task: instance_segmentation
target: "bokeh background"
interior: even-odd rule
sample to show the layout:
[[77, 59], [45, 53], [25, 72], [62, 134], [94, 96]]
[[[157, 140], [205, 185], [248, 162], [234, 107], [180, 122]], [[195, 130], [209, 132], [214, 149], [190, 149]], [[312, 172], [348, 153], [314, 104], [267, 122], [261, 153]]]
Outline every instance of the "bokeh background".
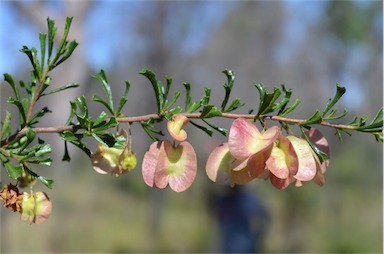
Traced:
[[[258, 92], [254, 87], [254, 83], [263, 82], [269, 90], [283, 83], [294, 90], [293, 99], [300, 98], [303, 102], [291, 116], [298, 118], [307, 118], [317, 109], [323, 108], [327, 100], [334, 95], [337, 81], [348, 89], [339, 106], [341, 112], [345, 106], [350, 111], [345, 121], [350, 121], [356, 116], [367, 116], [370, 120], [383, 105], [383, 1], [0, 1], [0, 73], [10, 72], [17, 80], [28, 80], [30, 68], [27, 57], [18, 51], [23, 45], [39, 47], [38, 32], [46, 32], [46, 18], [51, 16], [59, 27], [58, 36], [62, 34], [65, 16], [74, 16], [69, 38], [78, 40], [79, 45], [71, 58], [51, 74], [54, 87], [74, 82], [80, 83], [82, 87], [51, 96], [38, 105], [49, 107], [53, 112], [39, 126], [59, 126], [65, 124], [70, 108], [69, 101], [84, 93], [90, 101], [92, 94], [102, 94], [101, 86], [90, 76], [104, 69], [116, 95], [123, 93], [125, 79], [131, 81], [131, 91], [124, 113], [130, 116], [153, 113], [156, 107], [150, 84], [139, 72], [143, 68], [150, 68], [160, 77], [167, 75], [173, 78], [174, 89], [183, 90], [182, 81], [191, 82], [193, 98], [200, 98], [204, 93], [204, 87], [212, 87], [212, 102], [221, 103], [224, 93], [222, 86], [226, 79], [222, 71], [226, 68], [235, 71], [236, 79], [232, 96], [241, 98], [247, 105], [236, 112], [245, 113], [258, 105]], [[331, 145], [331, 164], [326, 173], [326, 183], [323, 188], [311, 183], [299, 188], [292, 187], [283, 191], [276, 190], [268, 181], [255, 180], [240, 190], [229, 191], [229, 187], [212, 184], [205, 175], [205, 162], [211, 150], [226, 139], [216, 132], [212, 138], [188, 126], [189, 139], [197, 153], [199, 166], [196, 181], [188, 191], [182, 193], [148, 188], [142, 179], [140, 166], [133, 172], [118, 178], [98, 174], [92, 170], [90, 159], [80, 151], [70, 146], [71, 163], [62, 162], [63, 142], [54, 135], [43, 135], [44, 139], [53, 144], [53, 167], [33, 168], [42, 175], [54, 178], [56, 182], [52, 191], [39, 183], [33, 189], [46, 191], [53, 203], [53, 214], [43, 225], [30, 225], [19, 220], [19, 216], [1, 208], [1, 224], [0, 252], [9, 253], [34, 252], [38, 253], [75, 252], [210, 252], [241, 251], [242, 243], [251, 238], [254, 252], [338, 252], [383, 253], [383, 147], [373, 136], [354, 133], [340, 144], [332, 129], [321, 128]], [[151, 141], [138, 125], [133, 125], [133, 149], [138, 154], [139, 165]], [[1, 115], [7, 110], [15, 110], [5, 102], [11, 93], [9, 86], [1, 84]], [[243, 218], [255, 234], [251, 234], [236, 226], [245, 224]], [[99, 105], [92, 103], [91, 111], [96, 116], [101, 109]], [[216, 120], [223, 127], [230, 127], [230, 120]], [[1, 169], [2, 184], [11, 181]], [[96, 147], [96, 142], [89, 140], [90, 147]], [[240, 213], [235, 207], [245, 207]]]

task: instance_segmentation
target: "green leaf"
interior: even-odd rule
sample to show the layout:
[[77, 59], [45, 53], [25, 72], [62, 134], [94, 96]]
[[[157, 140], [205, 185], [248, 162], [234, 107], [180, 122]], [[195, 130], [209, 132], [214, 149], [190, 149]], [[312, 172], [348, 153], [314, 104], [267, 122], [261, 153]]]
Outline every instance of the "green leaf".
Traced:
[[305, 125], [309, 125], [317, 123], [320, 123], [322, 120], [322, 116], [320, 112], [318, 111], [320, 110], [316, 110], [316, 112], [309, 118], [305, 121], [300, 124], [300, 125], [305, 126]]
[[200, 125], [192, 121], [190, 121], [191, 124], [200, 129], [210, 136], [212, 136], [213, 132], [212, 130], [206, 127]]
[[5, 73], [4, 76], [4, 80], [10, 85], [14, 92], [16, 97], [16, 100], [20, 100], [19, 90], [14, 81], [12, 77], [9, 73]]
[[302, 102], [298, 99], [297, 98], [293, 105], [287, 108], [281, 113], [280, 112], [279, 116], [284, 116], [293, 111], [293, 110]]
[[0, 134], [0, 141], [4, 139], [2, 138], [6, 138], [10, 136], [11, 128], [10, 122], [11, 120], [11, 113], [6, 110], [6, 114], [3, 124], [2, 122], [2, 126]]
[[76, 112], [75, 114], [80, 124], [83, 128], [88, 129], [90, 124], [90, 119], [88, 115], [88, 108], [86, 102], [85, 96], [81, 95], [83, 96], [80, 96], [76, 97], [75, 102], [76, 106], [80, 109], [80, 114], [79, 114]]
[[166, 76], [165, 79], [166, 77], [166, 89], [164, 93], [164, 98], [165, 100], [168, 96], [168, 92], [169, 93], [172, 82], [172, 78]]
[[48, 28], [48, 62], [51, 58], [52, 53], [53, 49], [54, 41], [56, 35], [57, 29], [55, 26], [55, 21], [51, 19], [48, 16], [47, 20]]
[[33, 69], [33, 73], [36, 79], [36, 80], [40, 80], [41, 76], [40, 75], [41, 71], [40, 70], [40, 66], [37, 57], [37, 52], [36, 48], [32, 47], [30, 50], [27, 46], [23, 46], [20, 52], [25, 53], [28, 57], [32, 65]]
[[336, 104], [346, 91], [346, 88], [339, 85], [339, 83], [337, 83], [336, 85], [337, 91], [336, 89], [336, 93], [333, 99], [328, 101], [327, 105], [326, 106], [321, 115], [321, 117], [324, 117], [332, 107]]
[[98, 102], [102, 104], [107, 108], [110, 113], [111, 111], [111, 114], [115, 114], [114, 113], [113, 107], [112, 109], [109, 104], [99, 96], [97, 95], [93, 95], [92, 97], [92, 101]]
[[54, 182], [54, 180], [52, 179], [41, 176], [38, 176], [37, 179], [47, 187], [51, 189], [52, 189]]
[[10, 162], [6, 162], [8, 163], [4, 163], [4, 165], [6, 169], [8, 176], [13, 179], [16, 179], [20, 177], [22, 173], [23, 169], [23, 167], [19, 165], [15, 165]]
[[28, 128], [25, 136], [26, 137], [26, 141], [21, 148], [18, 153], [19, 154], [31, 143], [33, 142], [35, 138], [37, 133], [32, 129], [30, 128]]
[[31, 126], [34, 124], [38, 123], [38, 120], [43, 117], [46, 113], [51, 113], [51, 111], [46, 107], [45, 107], [41, 109], [33, 116], [32, 116], [31, 120], [28, 123], [28, 125]]
[[221, 111], [225, 112], [229, 112], [231, 110], [225, 110], [225, 108], [229, 99], [232, 88], [233, 88], [235, 76], [233, 72], [230, 70], [226, 69], [221, 73], [224, 73], [226, 76], [228, 81], [226, 82], [228, 83], [224, 83], [223, 86], [225, 89], [225, 96], [221, 105]]
[[[306, 132], [305, 132], [303, 127], [300, 127], [300, 129], [304, 137], [312, 149], [316, 154], [318, 157], [320, 161], [320, 163], [322, 163], [328, 159], [328, 155], [325, 153], [319, 150], [313, 143], [308, 136]], [[320, 115], [320, 112], [319, 113]]]
[[185, 108], [186, 110], [190, 108], [191, 104], [191, 99], [192, 101], [190, 93], [191, 86], [190, 83], [188, 83], [184, 82], [183, 84], [186, 90], [186, 95]]
[[74, 41], [70, 41], [72, 42], [69, 42], [69, 44], [66, 48], [66, 50], [62, 58], [55, 64], [56, 66], [60, 64], [66, 60], [70, 57], [77, 46], [78, 46], [78, 42]]
[[268, 93], [262, 83], [260, 83], [255, 85], [258, 90], [259, 90], [260, 98], [259, 108], [258, 112], [256, 116], [262, 115], [273, 111], [273, 107], [275, 107], [275, 102], [281, 94], [281, 90], [278, 88], [274, 88], [274, 92], [272, 93]]
[[[205, 94], [203, 98], [201, 99], [199, 104], [203, 106], [207, 105], [208, 104], [210, 100], [211, 90], [210, 88], [205, 88], [204, 90]], [[198, 109], [197, 107], [196, 111]]]
[[207, 104], [209, 105], [204, 106], [200, 116], [202, 118], [209, 118], [217, 116], [221, 116], [222, 115], [221, 111], [220, 111], [215, 107], [211, 104]]
[[40, 76], [43, 76], [45, 61], [46, 46], [46, 42], [47, 34], [45, 33], [40, 33], [39, 35], [40, 45], [41, 61], [40, 59], [41, 67], [41, 71]]
[[36, 157], [40, 157], [50, 153], [52, 152], [52, 148], [51, 148], [50, 144], [49, 144], [42, 146], [36, 153], [35, 155]]
[[49, 158], [42, 158], [44, 159], [37, 158], [33, 160], [27, 160], [26, 162], [34, 164], [44, 165], [47, 166], [51, 166], [52, 160], [52, 159], [48, 157]]
[[[66, 52], [66, 48], [68, 45], [67, 37], [68, 37], [69, 32], [71, 24], [73, 17], [67, 17], [66, 20], [65, 28], [64, 29], [64, 33], [62, 38], [57, 49], [55, 56], [49, 63], [49, 70], [51, 70], [55, 68], [58, 64], [57, 62], [60, 57]], [[73, 48], [73, 45], [72, 46]]]
[[101, 132], [97, 132], [99, 133], [92, 133], [92, 135], [98, 142], [103, 144], [109, 147], [113, 147], [115, 143], [115, 139], [111, 133]]
[[128, 99], [128, 95], [130, 88], [130, 83], [129, 81], [125, 81], [125, 91], [119, 102], [119, 104], [118, 108], [116, 112], [116, 115], [117, 117], [120, 113], [123, 107], [124, 106]]
[[280, 115], [285, 109], [285, 108], [289, 102], [292, 94], [292, 89], [286, 89], [284, 84], [282, 84], [282, 90], [284, 93], [284, 97], [281, 101], [281, 102], [277, 104], [272, 108], [275, 110], [279, 110], [278, 115]]
[[[382, 107], [381, 110], [380, 108], [371, 122], [370, 124], [372, 124], [377, 121], [377, 120], [380, 116], [382, 117], [383, 115], [383, 110], [384, 110]], [[383, 122], [383, 117], [381, 120], [381, 122]]]
[[70, 157], [68, 150], [67, 143], [67, 141], [64, 141], [64, 154], [62, 160], [63, 161], [67, 161], [69, 162], [71, 160]]
[[227, 136], [228, 134], [228, 130], [224, 128], [218, 127], [209, 123], [209, 122], [204, 119], [201, 120], [204, 122], [209, 126], [220, 133], [224, 136]]
[[163, 85], [160, 81], [156, 79], [156, 75], [150, 70], [149, 69], [145, 69], [141, 71], [138, 73], [148, 78], [152, 85], [153, 89], [154, 90], [158, 109], [157, 113], [160, 113], [164, 106], [164, 89]]
[[[92, 126], [92, 130], [93, 132], [97, 132], [108, 129], [118, 126], [119, 123], [118, 122], [115, 117], [111, 117], [110, 119], [103, 124], [103, 122], [101, 122], [97, 125]], [[101, 117], [100, 121], [102, 119]]]
[[113, 148], [122, 149], [124, 149], [126, 145], [126, 138], [122, 135], [118, 135], [120, 136], [115, 137], [115, 142], [113, 146]]
[[329, 115], [324, 118], [324, 120], [334, 120], [339, 119], [347, 115], [348, 111], [345, 107], [342, 114], [335, 116], [334, 115], [337, 111], [337, 109], [335, 108], [333, 108]]
[[[114, 115], [113, 104], [113, 99], [110, 85], [109, 84], [106, 76], [104, 70], [101, 70], [99, 73], [94, 76], [93, 77], [100, 81], [103, 87], [105, 94], [107, 98], [107, 101], [103, 103], [104, 105], [104, 103], [109, 106], [106, 106], [110, 111], [112, 115]], [[100, 97], [97, 96], [98, 100], [96, 100], [100, 102], [103, 101]]]
[[224, 111], [222, 112], [230, 112], [245, 105], [245, 104], [241, 102], [240, 98], [235, 98], [232, 102], [230, 106]]
[[180, 95], [180, 91], [176, 91], [174, 94], [173, 98], [172, 99], [167, 106], [167, 108], [171, 108], [177, 100], [178, 99]]
[[97, 117], [93, 123], [93, 127], [96, 128], [94, 127], [99, 127], [99, 125], [104, 123], [108, 117], [108, 114], [103, 111], [102, 111], [98, 117]]
[[76, 133], [76, 134], [70, 131], [65, 131], [59, 134], [59, 135], [66, 141], [76, 146], [86, 153], [89, 157], [91, 156], [91, 152], [87, 147], [87, 145], [83, 142], [81, 140], [84, 136], [86, 134], [80, 134]]
[[50, 91], [46, 93], [41, 94], [41, 96], [44, 96], [52, 94], [66, 90], [72, 88], [78, 87], [81, 85], [77, 83], [70, 83], [72, 84], [68, 84], [57, 89]]

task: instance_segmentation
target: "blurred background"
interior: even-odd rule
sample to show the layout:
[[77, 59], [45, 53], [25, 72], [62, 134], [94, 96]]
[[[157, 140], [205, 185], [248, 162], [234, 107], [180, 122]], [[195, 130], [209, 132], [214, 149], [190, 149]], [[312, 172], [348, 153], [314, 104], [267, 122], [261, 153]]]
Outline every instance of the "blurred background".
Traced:
[[[383, 1], [0, 1], [0, 73], [11, 73], [16, 80], [28, 80], [30, 67], [27, 57], [18, 51], [23, 45], [39, 47], [38, 33], [47, 31], [46, 20], [48, 16], [56, 21], [60, 39], [66, 16], [74, 16], [69, 38], [78, 41], [79, 45], [71, 58], [51, 74], [54, 88], [73, 82], [81, 83], [81, 87], [53, 95], [37, 106], [48, 106], [54, 113], [45, 117], [39, 126], [60, 126], [64, 124], [70, 111], [69, 101], [84, 93], [91, 104], [94, 117], [102, 110], [99, 105], [90, 102], [93, 94], [102, 94], [102, 88], [91, 76], [104, 68], [116, 96], [124, 92], [124, 80], [131, 80], [131, 90], [124, 113], [129, 116], [153, 113], [156, 107], [150, 82], [137, 73], [143, 68], [151, 68], [161, 79], [166, 75], [173, 77], [173, 89], [185, 90], [181, 82], [191, 82], [193, 98], [198, 99], [204, 94], [204, 87], [212, 88], [212, 102], [220, 104], [224, 94], [222, 85], [227, 79], [221, 72], [226, 68], [234, 70], [236, 77], [232, 98], [239, 97], [247, 104], [236, 113], [244, 113], [258, 106], [258, 93], [253, 84], [261, 82], [270, 90], [282, 84], [293, 89], [293, 99], [301, 99], [302, 103], [290, 116], [303, 119], [309, 117], [317, 109], [322, 109], [329, 98], [335, 94], [337, 81], [348, 89], [339, 106], [341, 113], [344, 106], [350, 111], [345, 121], [350, 121], [356, 116], [373, 118], [377, 110], [383, 106]], [[94, 173], [88, 156], [70, 146], [71, 163], [61, 161], [64, 143], [54, 135], [43, 135], [44, 140], [53, 144], [53, 167], [34, 168], [37, 172], [56, 181], [52, 191], [39, 183], [33, 189], [45, 191], [53, 201], [53, 211], [48, 221], [40, 225], [30, 225], [19, 220], [19, 216], [1, 208], [1, 231], [0, 252], [35, 252], [39, 253], [80, 252], [126, 253], [131, 252], [333, 252], [383, 253], [383, 147], [373, 136], [354, 133], [340, 144], [332, 129], [320, 128], [330, 143], [331, 163], [325, 175], [326, 183], [324, 187], [309, 183], [300, 188], [291, 187], [283, 191], [276, 190], [268, 181], [256, 180], [241, 188], [230, 189], [210, 182], [205, 173], [205, 162], [212, 149], [227, 139], [216, 132], [211, 138], [188, 125], [187, 131], [198, 156], [198, 174], [192, 187], [184, 193], [152, 189], [146, 186], [141, 175], [141, 160], [151, 141], [138, 124], [132, 126], [133, 149], [138, 155], [138, 167], [132, 172], [118, 178]], [[10, 86], [1, 84], [1, 115], [7, 110], [15, 112], [6, 102], [11, 93]], [[221, 126], [229, 128], [231, 120], [215, 120]], [[1, 168], [1, 183], [11, 181]], [[88, 140], [90, 146], [96, 148], [96, 142]], [[183, 107], [184, 100], [182, 95], [179, 103]]]

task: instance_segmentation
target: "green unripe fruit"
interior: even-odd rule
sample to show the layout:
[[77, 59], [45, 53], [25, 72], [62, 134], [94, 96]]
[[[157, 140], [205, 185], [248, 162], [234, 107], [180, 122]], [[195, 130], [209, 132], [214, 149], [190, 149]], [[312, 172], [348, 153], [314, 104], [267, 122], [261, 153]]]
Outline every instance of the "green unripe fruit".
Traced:
[[126, 148], [120, 156], [120, 164], [123, 170], [128, 170], [128, 171], [132, 170], [136, 167], [137, 163], [137, 159], [135, 154], [130, 151]]

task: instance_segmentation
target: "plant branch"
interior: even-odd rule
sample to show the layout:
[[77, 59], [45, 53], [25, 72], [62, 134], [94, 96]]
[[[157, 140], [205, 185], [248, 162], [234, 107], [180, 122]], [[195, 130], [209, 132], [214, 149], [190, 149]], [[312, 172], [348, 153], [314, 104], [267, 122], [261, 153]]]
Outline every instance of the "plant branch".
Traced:
[[[44, 127], [32, 128], [35, 132], [40, 133], [61, 133], [65, 131], [72, 131], [74, 132], [82, 128], [78, 125], [68, 125], [70, 126], [54, 127]], [[153, 119], [160, 119], [165, 118], [158, 114], [148, 114], [146, 115], [137, 116], [131, 117], [126, 117], [116, 118], [117, 121], [121, 123], [129, 123], [147, 121], [152, 118]], [[260, 116], [258, 117], [267, 120], [275, 121], [298, 125], [305, 122], [305, 119], [297, 119], [289, 118], [278, 116], [267, 116]], [[242, 118], [251, 119], [255, 119], [256, 115], [254, 114], [240, 114], [226, 113], [222, 113], [222, 115], [217, 117], [233, 119]], [[326, 121], [322, 121], [317, 124], [337, 129], [355, 130], [357, 127], [349, 125], [338, 124], [334, 124]], [[28, 128], [23, 128], [23, 129], [6, 139], [1, 141], [0, 146], [1, 147], [5, 146], [12, 141], [25, 135]], [[180, 113], [188, 118], [193, 119], [197, 119], [201, 118], [201, 113]], [[106, 120], [107, 123], [110, 120]]]

